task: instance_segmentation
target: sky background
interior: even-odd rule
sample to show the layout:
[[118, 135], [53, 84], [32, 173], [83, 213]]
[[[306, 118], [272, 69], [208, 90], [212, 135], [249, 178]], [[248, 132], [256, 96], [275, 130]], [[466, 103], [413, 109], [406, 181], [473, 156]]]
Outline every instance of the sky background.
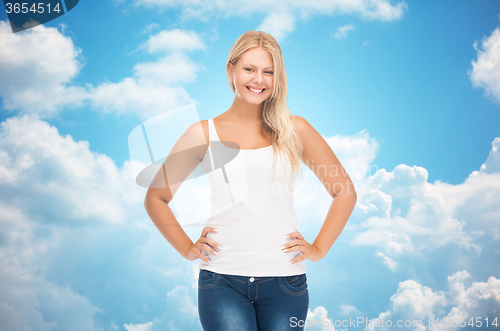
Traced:
[[[199, 261], [186, 261], [170, 246], [151, 222], [142, 206], [146, 189], [135, 184], [127, 137], [142, 121], [184, 105], [195, 103], [200, 120], [216, 117], [229, 108], [234, 96], [226, 80], [225, 67], [229, 50], [238, 36], [248, 30], [263, 30], [275, 36], [282, 48], [288, 75], [288, 106], [293, 114], [304, 117], [322, 134], [352, 178], [358, 193], [358, 202], [343, 233], [325, 258], [316, 263], [307, 261], [310, 302], [308, 320], [331, 318], [333, 322], [352, 319], [422, 320], [427, 330], [476, 330], [478, 317], [484, 324], [500, 317], [500, 149], [500, 2], [495, 0], [468, 1], [330, 0], [303, 3], [288, 1], [227, 1], [209, 2], [157, 0], [81, 1], [72, 11], [42, 26], [13, 34], [2, 7], [0, 17], [0, 330], [201, 330], [197, 312], [197, 275]], [[296, 185], [295, 202], [302, 234], [313, 243], [332, 200], [315, 177], [303, 164], [304, 176]], [[206, 183], [193, 181], [183, 184], [184, 196], [193, 196], [200, 210], [207, 210]], [[357, 327], [315, 327], [320, 330], [373, 330], [364, 324]], [[202, 227], [185, 227], [194, 242], [199, 236]], [[180, 194], [174, 205], [182, 212], [189, 206]], [[454, 327], [451, 322], [469, 321], [473, 317], [476, 324]], [[428, 328], [428, 319], [439, 320], [438, 327]]]

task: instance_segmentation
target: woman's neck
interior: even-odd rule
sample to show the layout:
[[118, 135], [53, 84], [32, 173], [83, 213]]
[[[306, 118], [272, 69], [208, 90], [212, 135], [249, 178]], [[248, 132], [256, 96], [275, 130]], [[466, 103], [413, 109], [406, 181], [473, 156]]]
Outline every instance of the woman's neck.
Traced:
[[263, 107], [263, 104], [251, 104], [235, 98], [230, 108], [225, 112], [228, 117], [225, 118], [238, 121], [243, 121], [247, 123], [261, 122], [261, 115]]

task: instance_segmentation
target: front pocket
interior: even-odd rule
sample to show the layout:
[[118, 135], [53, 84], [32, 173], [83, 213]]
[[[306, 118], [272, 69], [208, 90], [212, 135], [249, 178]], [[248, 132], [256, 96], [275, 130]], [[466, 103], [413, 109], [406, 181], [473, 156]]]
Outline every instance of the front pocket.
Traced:
[[215, 273], [209, 270], [204, 269], [200, 269], [199, 275], [199, 279], [202, 280], [208, 280], [213, 278], [214, 274]]
[[201, 288], [208, 288], [215, 285], [218, 281], [220, 279], [221, 275], [212, 271], [204, 269], [200, 269], [198, 280], [198, 287]]
[[287, 276], [283, 277], [279, 277], [279, 281], [280, 285], [284, 291], [290, 294], [295, 295], [300, 295], [304, 294], [307, 290], [307, 278], [305, 273], [301, 275]]

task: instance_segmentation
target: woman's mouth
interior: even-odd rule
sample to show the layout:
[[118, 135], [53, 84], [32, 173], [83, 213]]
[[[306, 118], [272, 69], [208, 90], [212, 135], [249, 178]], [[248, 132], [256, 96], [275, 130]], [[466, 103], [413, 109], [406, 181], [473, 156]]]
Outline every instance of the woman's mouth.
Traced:
[[262, 94], [265, 90], [265, 88], [256, 88], [248, 86], [245, 87], [251, 92], [251, 93], [259, 95], [260, 94]]

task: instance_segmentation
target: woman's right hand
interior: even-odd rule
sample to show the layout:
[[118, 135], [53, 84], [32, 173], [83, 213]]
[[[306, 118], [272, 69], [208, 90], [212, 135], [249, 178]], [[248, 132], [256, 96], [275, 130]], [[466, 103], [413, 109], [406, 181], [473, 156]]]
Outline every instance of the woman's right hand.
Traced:
[[202, 249], [212, 254], [219, 255], [219, 254], [215, 248], [219, 250], [223, 248], [211, 238], [207, 237], [208, 232], [217, 232], [218, 230], [214, 228], [210, 227], [204, 227], [201, 235], [199, 239], [193, 244], [189, 247], [186, 258], [190, 261], [193, 261], [199, 258], [208, 263], [212, 262], [206, 256], [202, 254]]

